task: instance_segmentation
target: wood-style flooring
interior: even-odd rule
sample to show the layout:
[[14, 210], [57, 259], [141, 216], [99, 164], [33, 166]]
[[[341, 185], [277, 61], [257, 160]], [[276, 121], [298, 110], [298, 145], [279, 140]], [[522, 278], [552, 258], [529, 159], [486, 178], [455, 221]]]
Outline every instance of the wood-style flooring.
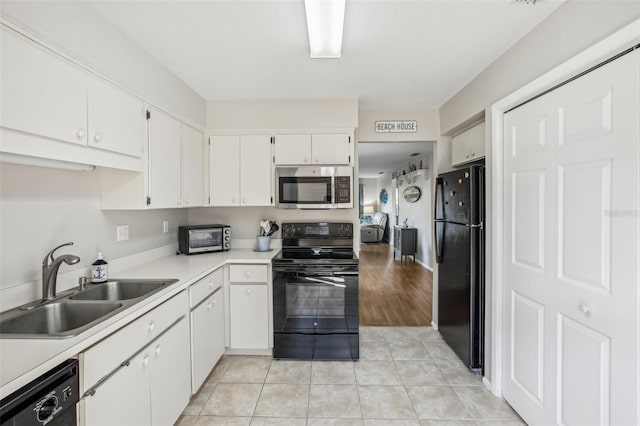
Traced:
[[425, 326], [431, 324], [432, 316], [432, 273], [409, 258], [402, 262], [394, 260], [393, 253], [393, 247], [388, 244], [364, 244], [360, 246], [359, 304], [360, 324], [366, 326]]

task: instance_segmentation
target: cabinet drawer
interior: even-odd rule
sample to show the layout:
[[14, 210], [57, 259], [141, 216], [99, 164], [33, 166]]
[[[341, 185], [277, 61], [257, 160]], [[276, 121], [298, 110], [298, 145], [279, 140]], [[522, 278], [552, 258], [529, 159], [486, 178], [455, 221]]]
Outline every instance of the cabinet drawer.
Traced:
[[230, 265], [230, 282], [232, 283], [237, 282], [266, 283], [267, 281], [268, 270], [267, 265], [244, 265], [239, 264], [235, 265]]
[[205, 298], [218, 288], [222, 287], [224, 279], [223, 268], [220, 268], [201, 279], [189, 287], [189, 295], [190, 307], [193, 308]]
[[90, 348], [82, 354], [83, 364], [83, 391], [93, 386], [97, 381], [116, 368], [148, 343], [157, 337], [180, 317], [188, 312], [188, 298], [185, 290], [169, 300], [114, 333]]

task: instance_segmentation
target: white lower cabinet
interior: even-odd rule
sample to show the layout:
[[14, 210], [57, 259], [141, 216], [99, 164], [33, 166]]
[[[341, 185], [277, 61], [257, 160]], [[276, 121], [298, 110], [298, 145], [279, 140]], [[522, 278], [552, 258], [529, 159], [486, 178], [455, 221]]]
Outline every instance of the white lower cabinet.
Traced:
[[233, 349], [268, 349], [268, 296], [266, 283], [241, 284], [231, 283], [230, 288], [230, 347]]
[[182, 292], [153, 310], [114, 333], [81, 354], [82, 370], [82, 393], [86, 395], [81, 401], [81, 423], [87, 426], [114, 425], [173, 425], [188, 403], [191, 393], [190, 365], [189, 322], [187, 317], [188, 303], [186, 292]]
[[257, 264], [231, 264], [229, 268], [229, 337], [230, 349], [237, 349], [241, 350], [248, 349], [252, 350], [268, 349], [269, 345], [270, 316], [269, 305], [269, 286], [267, 285], [269, 278], [268, 266]]
[[196, 393], [225, 351], [225, 346], [224, 299], [224, 289], [221, 287], [207, 297], [197, 306], [191, 312], [192, 383], [192, 392]]
[[128, 366], [122, 368], [96, 389], [96, 393], [84, 399], [84, 424], [88, 426], [139, 425], [151, 425], [151, 391], [149, 378], [150, 360], [148, 353], [144, 352], [139, 354], [128, 361]]
[[189, 402], [191, 391], [191, 380], [189, 374], [190, 357], [189, 334], [189, 323], [186, 317], [171, 328], [154, 343], [150, 347], [148, 351], [150, 359], [151, 411], [151, 424], [156, 425], [173, 425]]

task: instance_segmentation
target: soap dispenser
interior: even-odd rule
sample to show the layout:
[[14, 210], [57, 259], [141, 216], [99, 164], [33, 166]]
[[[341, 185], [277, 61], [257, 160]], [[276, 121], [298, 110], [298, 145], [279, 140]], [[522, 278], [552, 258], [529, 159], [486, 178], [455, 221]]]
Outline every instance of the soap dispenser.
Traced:
[[97, 260], [93, 263], [91, 268], [92, 270], [92, 283], [105, 283], [108, 279], [108, 262], [104, 260], [102, 252], [97, 252]]

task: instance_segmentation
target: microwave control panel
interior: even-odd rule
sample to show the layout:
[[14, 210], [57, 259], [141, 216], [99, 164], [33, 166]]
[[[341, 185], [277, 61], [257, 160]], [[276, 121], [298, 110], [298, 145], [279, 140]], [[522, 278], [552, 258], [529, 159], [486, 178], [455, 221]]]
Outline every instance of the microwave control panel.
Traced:
[[335, 181], [336, 191], [336, 203], [351, 203], [351, 178], [348, 176], [337, 176]]

